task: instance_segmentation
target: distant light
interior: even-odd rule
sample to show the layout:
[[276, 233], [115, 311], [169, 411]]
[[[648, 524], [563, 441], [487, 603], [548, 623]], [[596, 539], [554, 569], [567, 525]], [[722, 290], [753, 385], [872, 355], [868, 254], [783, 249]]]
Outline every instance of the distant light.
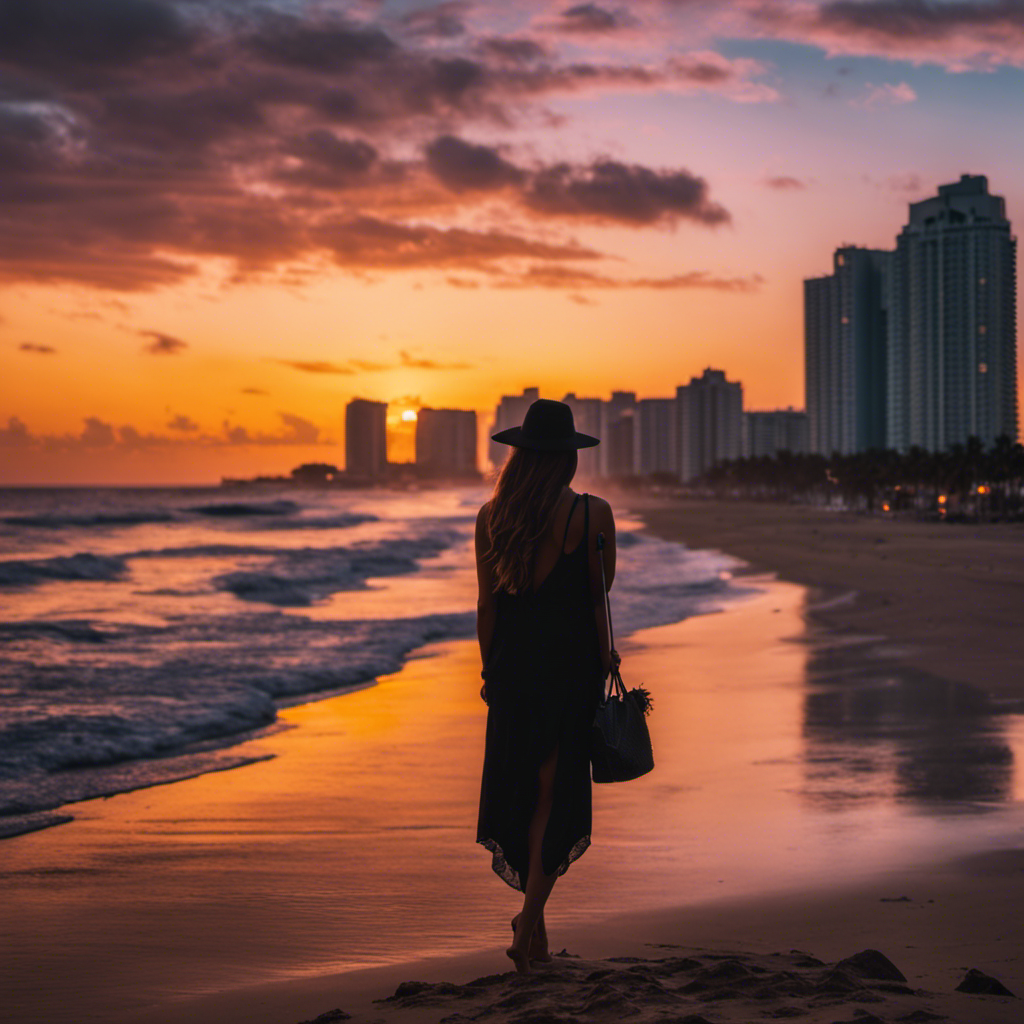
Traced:
[[940, 505], [946, 504], [948, 498], [944, 495], [939, 495], [937, 500]]
[[882, 509], [885, 513], [890, 511], [890, 505], [886, 503], [887, 504], [883, 504]]
[[977, 488], [977, 494], [982, 495], [987, 494], [989, 489], [986, 485], [979, 485]]
[[407, 422], [415, 422], [417, 419], [417, 411], [410, 409], [402, 412], [401, 417], [402, 421]]

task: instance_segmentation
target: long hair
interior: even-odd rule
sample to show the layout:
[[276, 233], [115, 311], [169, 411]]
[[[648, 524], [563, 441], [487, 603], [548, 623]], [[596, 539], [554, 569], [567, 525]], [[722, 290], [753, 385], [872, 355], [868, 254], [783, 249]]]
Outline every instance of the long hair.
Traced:
[[492, 563], [496, 588], [516, 595], [527, 591], [531, 587], [536, 555], [545, 532], [549, 528], [551, 514], [563, 489], [572, 479], [577, 467], [577, 454], [575, 450], [547, 452], [514, 447], [499, 474], [489, 508], [486, 524], [490, 547], [487, 557]]

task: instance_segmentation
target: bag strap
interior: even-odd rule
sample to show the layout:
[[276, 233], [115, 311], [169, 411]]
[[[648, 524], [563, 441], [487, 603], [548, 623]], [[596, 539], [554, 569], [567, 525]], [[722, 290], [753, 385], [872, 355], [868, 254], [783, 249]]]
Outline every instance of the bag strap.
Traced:
[[[602, 589], [604, 596], [609, 636], [609, 645], [610, 651], [614, 651], [614, 639], [609, 595], [607, 587], [603, 552], [605, 545], [605, 539], [603, 533], [598, 533], [596, 542], [599, 558], [601, 573]], [[618, 668], [613, 659], [609, 673], [609, 682], [607, 691], [604, 695], [603, 705], [606, 701], [615, 697], [622, 698], [626, 697], [626, 690]]]
[[614, 650], [614, 642], [612, 620], [608, 591], [606, 583], [605, 568], [603, 553], [605, 545], [605, 539], [603, 533], [599, 533], [596, 542], [599, 558], [601, 573], [602, 587], [606, 608], [609, 636], [609, 645], [611, 650]]

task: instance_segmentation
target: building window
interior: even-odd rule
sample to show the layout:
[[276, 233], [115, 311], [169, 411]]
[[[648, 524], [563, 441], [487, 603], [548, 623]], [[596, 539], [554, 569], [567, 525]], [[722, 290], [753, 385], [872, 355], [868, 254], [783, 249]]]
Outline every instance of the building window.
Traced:
[[983, 362], [979, 363], [978, 370], [979, 374], [986, 374], [988, 369], [987, 364]]
[[978, 330], [979, 335], [983, 336], [987, 334], [987, 325], [979, 325]]

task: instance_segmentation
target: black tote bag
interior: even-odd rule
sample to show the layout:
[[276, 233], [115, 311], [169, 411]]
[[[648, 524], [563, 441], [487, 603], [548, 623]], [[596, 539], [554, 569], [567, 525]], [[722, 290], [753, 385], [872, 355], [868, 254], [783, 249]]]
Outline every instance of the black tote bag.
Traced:
[[[610, 690], [597, 708], [592, 728], [591, 745], [592, 778], [595, 783], [629, 781], [650, 772], [654, 768], [653, 750], [645, 717], [650, 709], [650, 697], [642, 687], [627, 691], [618, 668], [613, 659]], [[599, 533], [597, 539], [603, 591], [606, 604], [610, 649], [614, 651], [611, 611], [605, 579], [603, 554], [604, 536]]]

